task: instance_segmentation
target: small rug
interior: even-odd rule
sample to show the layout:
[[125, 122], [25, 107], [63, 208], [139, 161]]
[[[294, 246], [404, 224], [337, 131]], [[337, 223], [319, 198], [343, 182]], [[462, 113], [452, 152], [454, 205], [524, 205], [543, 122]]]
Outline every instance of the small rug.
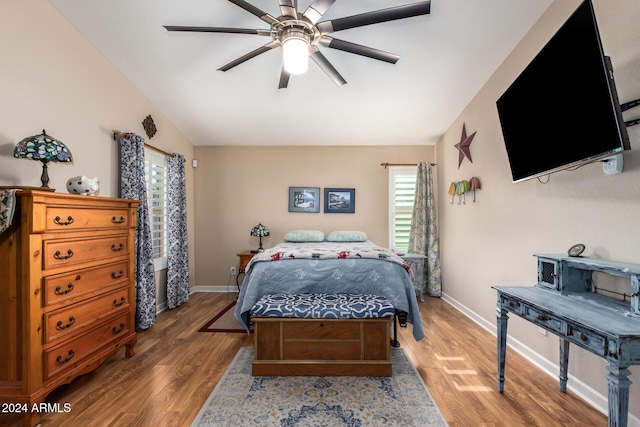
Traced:
[[202, 327], [197, 332], [215, 332], [238, 333], [247, 333], [245, 329], [238, 323], [234, 316], [234, 308], [237, 301], [233, 301], [216, 315]]
[[400, 426], [415, 427], [448, 425], [432, 398], [420, 376], [402, 348], [391, 348], [393, 377], [304, 377], [300, 376], [284, 377], [251, 377], [251, 365], [253, 358], [253, 347], [243, 347], [238, 352], [233, 361], [192, 423], [192, 427], [232, 426], [237, 427], [255, 426], [304, 427], [331, 427]]

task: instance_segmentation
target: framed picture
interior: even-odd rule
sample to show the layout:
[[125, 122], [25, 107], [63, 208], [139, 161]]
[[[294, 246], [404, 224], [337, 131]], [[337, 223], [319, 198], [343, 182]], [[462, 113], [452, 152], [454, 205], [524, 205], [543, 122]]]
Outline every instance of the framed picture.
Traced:
[[320, 188], [312, 187], [289, 187], [289, 212], [305, 212], [318, 213], [320, 210]]
[[343, 188], [324, 188], [324, 213], [355, 213], [355, 189]]

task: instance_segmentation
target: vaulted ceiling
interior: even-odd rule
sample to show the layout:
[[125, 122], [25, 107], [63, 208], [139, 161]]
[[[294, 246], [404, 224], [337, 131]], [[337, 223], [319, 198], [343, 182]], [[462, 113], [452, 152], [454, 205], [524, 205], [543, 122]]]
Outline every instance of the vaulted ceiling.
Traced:
[[[307, 74], [291, 76], [287, 89], [277, 89], [283, 58], [279, 47], [223, 72], [216, 69], [268, 42], [269, 38], [256, 35], [238, 34], [167, 32], [162, 25], [183, 25], [269, 29], [269, 25], [231, 2], [223, 0], [50, 0], [71, 23], [112, 63], [196, 146], [213, 145], [411, 145], [434, 144], [550, 4], [552, 0], [431, 0], [431, 14], [340, 31], [332, 34], [341, 39], [400, 55], [399, 62], [393, 64], [334, 49], [319, 47], [323, 54], [348, 83], [339, 87], [311, 61]], [[416, 0], [337, 0], [320, 20], [328, 20], [411, 3]], [[277, 0], [246, 0], [251, 4], [276, 17], [281, 15]], [[298, 9], [303, 12], [312, 1], [299, 0]]]

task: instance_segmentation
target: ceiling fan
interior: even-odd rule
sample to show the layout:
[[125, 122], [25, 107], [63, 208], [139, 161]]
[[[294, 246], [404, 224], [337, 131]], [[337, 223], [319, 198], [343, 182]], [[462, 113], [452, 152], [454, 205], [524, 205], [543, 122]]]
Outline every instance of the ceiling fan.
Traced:
[[356, 54], [394, 64], [401, 58], [395, 54], [328, 36], [337, 31], [384, 22], [430, 14], [430, 0], [324, 21], [319, 21], [336, 0], [314, 0], [302, 14], [298, 11], [297, 0], [279, 0], [281, 16], [275, 17], [263, 11], [244, 0], [228, 0], [270, 25], [270, 29], [252, 29], [217, 27], [181, 26], [163, 26], [169, 31], [250, 34], [270, 37], [271, 41], [223, 66], [217, 70], [226, 71], [248, 60], [280, 46], [283, 51], [283, 66], [280, 77], [279, 89], [286, 88], [291, 74], [301, 74], [306, 71], [309, 56], [339, 87], [346, 83], [344, 79], [320, 51], [317, 47], [321, 46]]

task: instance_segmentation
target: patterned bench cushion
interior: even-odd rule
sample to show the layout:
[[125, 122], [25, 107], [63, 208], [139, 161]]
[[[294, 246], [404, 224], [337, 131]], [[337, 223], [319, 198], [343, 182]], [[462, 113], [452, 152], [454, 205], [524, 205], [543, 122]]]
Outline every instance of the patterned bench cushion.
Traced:
[[270, 294], [262, 297], [251, 309], [251, 316], [264, 317], [307, 318], [372, 318], [393, 317], [394, 309], [389, 300], [380, 296], [368, 294]]

